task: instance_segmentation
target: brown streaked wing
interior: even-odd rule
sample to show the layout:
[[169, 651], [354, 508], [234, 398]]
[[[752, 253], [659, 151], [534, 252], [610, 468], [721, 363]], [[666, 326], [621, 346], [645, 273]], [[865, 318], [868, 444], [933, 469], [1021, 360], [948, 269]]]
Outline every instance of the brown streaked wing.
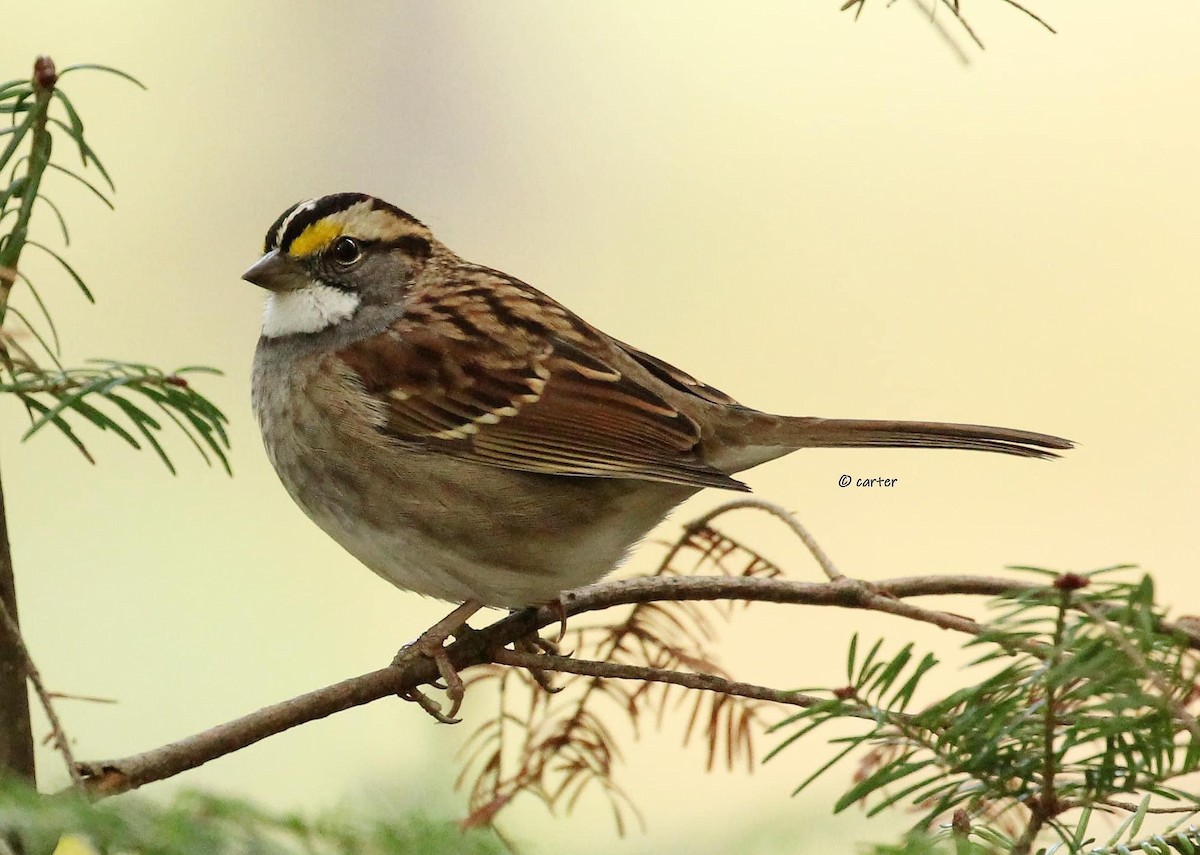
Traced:
[[380, 430], [402, 442], [420, 444], [429, 450], [494, 466], [549, 474], [653, 480], [686, 485], [746, 489], [741, 483], [704, 463], [697, 452], [700, 436], [697, 425], [653, 392], [593, 355], [557, 338], [532, 343], [519, 337], [501, 344], [486, 336], [457, 339], [441, 336], [428, 328], [401, 320], [393, 330], [348, 346], [336, 354], [359, 378], [365, 391], [383, 403], [385, 418]]
[[732, 405], [739, 405], [738, 401], [720, 390], [701, 381], [661, 359], [620, 341], [614, 340], [616, 344], [654, 376], [677, 389], [691, 394], [713, 403]]

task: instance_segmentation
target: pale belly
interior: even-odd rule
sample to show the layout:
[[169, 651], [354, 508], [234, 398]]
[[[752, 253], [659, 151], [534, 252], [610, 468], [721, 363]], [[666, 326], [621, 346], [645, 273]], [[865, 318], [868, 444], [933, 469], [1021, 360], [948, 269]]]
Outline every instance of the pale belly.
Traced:
[[401, 588], [450, 601], [479, 600], [489, 605], [512, 607], [548, 602], [564, 591], [600, 579], [620, 563], [628, 551], [676, 502], [658, 502], [648, 509], [645, 501], [612, 496], [605, 483], [593, 478], [584, 488], [608, 494], [590, 510], [591, 501], [579, 501], [569, 514], [560, 508], [531, 506], [529, 501], [513, 501], [502, 495], [489, 497], [486, 511], [470, 510], [466, 504], [413, 501], [394, 502], [389, 518], [365, 520], [341, 507], [305, 507], [313, 521], [368, 567]]
[[311, 466], [309, 474], [338, 485], [336, 490], [322, 492], [322, 500], [302, 499], [294, 488], [295, 478], [281, 475], [290, 492], [312, 520], [366, 566], [400, 588], [449, 601], [478, 600], [492, 606], [517, 607], [550, 601], [563, 591], [598, 580], [620, 563], [630, 548], [692, 489], [641, 482], [534, 475], [443, 458], [417, 458], [389, 479], [377, 470], [368, 485], [343, 473], [331, 476], [328, 459]]

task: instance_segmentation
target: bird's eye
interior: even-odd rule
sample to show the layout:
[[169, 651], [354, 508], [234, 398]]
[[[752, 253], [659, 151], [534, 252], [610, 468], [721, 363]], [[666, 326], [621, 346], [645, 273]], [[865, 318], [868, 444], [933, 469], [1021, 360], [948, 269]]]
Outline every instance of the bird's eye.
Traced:
[[358, 262], [363, 254], [360, 242], [347, 236], [341, 236], [334, 241], [330, 249], [330, 256], [334, 262], [343, 267], [348, 267]]

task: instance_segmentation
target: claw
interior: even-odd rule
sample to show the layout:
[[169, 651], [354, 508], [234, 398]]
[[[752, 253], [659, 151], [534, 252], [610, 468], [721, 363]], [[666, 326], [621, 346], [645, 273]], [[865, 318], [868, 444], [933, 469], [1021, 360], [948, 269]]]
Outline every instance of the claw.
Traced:
[[[556, 643], [535, 634], [517, 640], [513, 646], [518, 651], [537, 655], [540, 652], [555, 655], [558, 651]], [[547, 671], [532, 667], [527, 669], [534, 680], [540, 687], [548, 693], [553, 694], [562, 690], [563, 686], [554, 686]]]
[[402, 695], [405, 699], [416, 702], [428, 713], [441, 723], [457, 723], [460, 719], [455, 717], [461, 707], [465, 691], [464, 683], [446, 653], [444, 645], [450, 636], [461, 637], [471, 630], [466, 625], [466, 620], [483, 606], [479, 602], [469, 600], [461, 605], [419, 637], [416, 641], [400, 650], [393, 661], [393, 665], [398, 665], [416, 655], [424, 655], [433, 660], [440, 674], [440, 681], [433, 681], [431, 685], [445, 690], [450, 706], [448, 712], [442, 712], [441, 706], [415, 687]]
[[561, 593], [557, 598], [546, 605], [554, 610], [558, 620], [559, 627], [558, 634], [555, 640], [555, 644], [561, 643], [566, 634], [567, 624], [567, 612], [566, 603]]
[[399, 696], [403, 699], [417, 703], [422, 709], [440, 723], [447, 724], [455, 724], [460, 723], [461, 719], [452, 717], [443, 713], [439, 704], [417, 688], [413, 688]]
[[465, 692], [463, 681], [447, 656], [443, 645], [446, 638], [423, 636], [416, 644], [418, 650], [433, 660], [437, 667], [445, 688], [446, 695], [451, 704], [446, 716], [453, 719], [460, 709]]

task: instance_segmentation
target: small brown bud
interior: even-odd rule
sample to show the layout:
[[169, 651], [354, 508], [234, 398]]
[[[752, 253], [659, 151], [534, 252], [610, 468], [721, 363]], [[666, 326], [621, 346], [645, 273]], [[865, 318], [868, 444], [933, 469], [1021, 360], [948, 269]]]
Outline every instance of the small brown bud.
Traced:
[[173, 386], [183, 388], [188, 388], [189, 385], [186, 379], [177, 375], [170, 375], [165, 378], [166, 383]]
[[846, 700], [854, 698], [856, 693], [854, 687], [850, 686], [845, 686], [833, 690], [834, 697], [840, 700]]
[[40, 56], [35, 60], [33, 74], [33, 81], [36, 87], [47, 89], [53, 89], [57, 82], [58, 77], [55, 65], [52, 59], [48, 56]]
[[1054, 583], [1054, 587], [1061, 591], [1067, 592], [1077, 590], [1086, 587], [1090, 584], [1090, 580], [1084, 576], [1074, 573], [1064, 573], [1057, 577]]
[[971, 825], [970, 818], [966, 810], [962, 809], [958, 809], [953, 813], [952, 820], [952, 829], [955, 835], [963, 837], [967, 836], [971, 830]]

